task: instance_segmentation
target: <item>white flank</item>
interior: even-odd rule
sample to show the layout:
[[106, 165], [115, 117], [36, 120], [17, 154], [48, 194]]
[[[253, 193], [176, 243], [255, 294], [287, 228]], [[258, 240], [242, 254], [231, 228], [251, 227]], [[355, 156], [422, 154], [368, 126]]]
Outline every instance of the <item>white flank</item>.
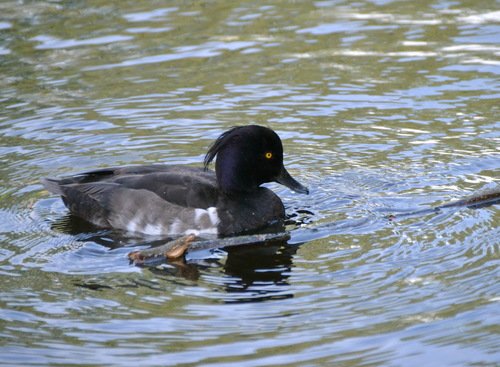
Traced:
[[182, 232], [185, 234], [192, 234], [196, 235], [205, 234], [212, 234], [216, 235], [218, 233], [217, 228], [218, 223], [219, 224], [220, 220], [218, 216], [216, 207], [210, 207], [206, 209], [196, 208], [194, 211], [194, 228], [189, 228]]
[[207, 214], [207, 210], [199, 208], [196, 208], [195, 211], [195, 215], [194, 222], [197, 226], [198, 225], [203, 217]]
[[138, 231], [138, 221], [137, 221], [134, 219], [132, 219], [127, 225], [126, 229], [128, 230], [126, 231], [134, 232]]
[[164, 233], [163, 228], [161, 225], [157, 224], [147, 224], [143, 230], [142, 232], [149, 235], [160, 235]]
[[182, 222], [177, 218], [176, 218], [169, 228], [169, 234], [180, 234], [181, 232], [182, 226]]
[[207, 210], [208, 213], [210, 217], [210, 219], [213, 225], [216, 226], [219, 224], [220, 220], [217, 213], [217, 208], [215, 207], [209, 207]]
[[218, 216], [216, 207], [210, 207], [206, 209], [202, 209], [198, 208], [194, 209], [194, 217], [192, 223], [183, 223], [178, 217], [167, 227], [158, 222], [154, 223], [149, 223], [145, 225], [141, 225], [141, 218], [137, 217], [131, 219], [126, 226], [126, 230], [130, 232], [140, 232], [149, 235], [162, 235], [167, 234], [171, 235], [190, 234], [198, 235], [205, 234], [210, 234], [217, 235], [218, 232], [217, 227], [220, 221]]
[[218, 233], [218, 231], [216, 227], [211, 227], [213, 228], [207, 228], [199, 230], [193, 229], [189, 229], [184, 232], [186, 235], [189, 234], [193, 234], [197, 236], [203, 234], [210, 234], [217, 235]]

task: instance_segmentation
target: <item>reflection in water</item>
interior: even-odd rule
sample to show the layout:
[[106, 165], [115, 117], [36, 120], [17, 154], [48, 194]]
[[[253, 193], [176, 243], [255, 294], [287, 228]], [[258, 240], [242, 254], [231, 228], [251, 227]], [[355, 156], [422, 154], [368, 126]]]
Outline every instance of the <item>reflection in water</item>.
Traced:
[[186, 258], [181, 258], [167, 261], [165, 259], [163, 266], [155, 267], [149, 267], [149, 270], [155, 274], [163, 276], [167, 275], [175, 277], [179, 277], [183, 278], [187, 280], [194, 281], [198, 280], [200, 276], [200, 269], [203, 267], [198, 264], [186, 262]]
[[[399, 210], [392, 207], [390, 215], [387, 208], [377, 208], [378, 216], [370, 215], [360, 218], [354, 218], [314, 224], [314, 213], [307, 210], [295, 209], [288, 216], [287, 223], [289, 228], [292, 226], [290, 243], [286, 241], [277, 241], [224, 248], [225, 262], [220, 263], [220, 250], [190, 252], [184, 257], [174, 260], [158, 259], [158, 262], [148, 264], [148, 270], [157, 275], [183, 278], [190, 281], [197, 281], [211, 267], [215, 265], [221, 269], [221, 282], [228, 297], [221, 297], [228, 303], [256, 302], [273, 299], [293, 298], [293, 292], [288, 291], [289, 285], [288, 281], [293, 265], [293, 258], [301, 244], [342, 234], [360, 235], [388, 225], [395, 220], [413, 217], [422, 217], [424, 221], [430, 221], [435, 226], [450, 216], [453, 212], [462, 208], [482, 208], [498, 203], [500, 192], [497, 188], [467, 198], [438, 206], [415, 210]], [[117, 230], [101, 229], [82, 219], [69, 213], [52, 223], [52, 229], [74, 236], [77, 241], [92, 242], [113, 250], [135, 246], [158, 247], [175, 238], [169, 237], [164, 238], [136, 236]], [[107, 285], [81, 283], [76, 285], [99, 291]], [[440, 217], [434, 215], [444, 211]], [[216, 257], [212, 256], [215, 252], [219, 253]]]
[[[236, 303], [259, 302], [267, 300], [293, 298], [293, 293], [287, 280], [289, 278], [292, 266], [293, 256], [296, 252], [298, 247], [289, 245], [285, 241], [280, 242], [253, 244], [249, 246], [237, 246], [224, 249], [224, 260], [221, 264], [220, 259], [204, 258], [203, 260], [190, 258], [190, 253], [184, 258], [166, 262], [160, 266], [147, 268], [155, 275], [180, 277], [192, 281], [198, 280], [204, 275], [208, 275], [214, 266], [218, 269], [216, 274], [218, 289], [223, 290], [225, 294], [221, 294], [220, 298], [226, 303]], [[215, 250], [219, 253], [219, 258], [222, 250]]]
[[[288, 288], [289, 284], [287, 280], [289, 279], [293, 259], [298, 247], [289, 245], [285, 242], [269, 244], [264, 244], [252, 246], [246, 246], [227, 248], [227, 258], [224, 268], [224, 273], [233, 278], [229, 281], [225, 283], [225, 290], [229, 293], [237, 293], [238, 297], [228, 302], [252, 302], [273, 299], [292, 298], [293, 294]], [[243, 295], [248, 292], [248, 296]]]
[[[452, 207], [422, 215], [422, 209], [436, 207], [498, 184], [499, 152], [498, 66], [498, 1], [413, 1], [370, 0], [290, 1], [173, 2], [165, 9], [156, 1], [37, 1], [0, 1], [0, 83], [2, 87], [0, 102], [0, 319], [1, 330], [0, 365], [70, 365], [77, 362], [87, 365], [242, 365], [250, 367], [276, 364], [292, 366], [433, 365], [438, 359], [441, 366], [498, 365], [498, 261], [500, 250], [499, 210], [494, 206], [474, 210]], [[59, 199], [49, 198], [38, 183], [38, 177], [59, 176], [100, 167], [151, 163], [200, 164], [200, 154], [221, 132], [236, 124], [263, 123], [278, 131], [285, 144], [290, 171], [304, 177], [312, 192], [306, 199], [273, 186], [288, 208], [298, 210], [292, 219], [302, 224], [285, 244], [192, 253], [183, 261], [145, 268], [130, 266], [126, 255], [139, 244], [154, 245], [155, 239], [129, 238], [65, 218], [55, 221], [67, 212]], [[421, 213], [417, 217], [401, 215], [410, 212]]]
[[[242, 293], [229, 302], [260, 301], [267, 299], [292, 297], [292, 294], [284, 294], [282, 289], [288, 285], [287, 280], [292, 266], [292, 259], [298, 247], [289, 245], [284, 241], [259, 243], [248, 246], [235, 246], [226, 248], [226, 258], [223, 268], [223, 273], [227, 276], [224, 280], [224, 289], [229, 293]], [[52, 223], [53, 230], [73, 235], [77, 241], [92, 242], [112, 250], [140, 245], [150, 247], [160, 246], [173, 239], [172, 237], [161, 238], [141, 237], [132, 237], [128, 234], [117, 230], [100, 229], [94, 225], [69, 213]], [[205, 251], [204, 258], [190, 259], [189, 253], [186, 257], [171, 261], [162, 260], [154, 266], [148, 266], [149, 270], [158, 275], [168, 275], [183, 278], [194, 281], [199, 279], [200, 272], [216, 260], [211, 258], [210, 252]], [[101, 285], [92, 284], [84, 285], [90, 289], [101, 289]]]

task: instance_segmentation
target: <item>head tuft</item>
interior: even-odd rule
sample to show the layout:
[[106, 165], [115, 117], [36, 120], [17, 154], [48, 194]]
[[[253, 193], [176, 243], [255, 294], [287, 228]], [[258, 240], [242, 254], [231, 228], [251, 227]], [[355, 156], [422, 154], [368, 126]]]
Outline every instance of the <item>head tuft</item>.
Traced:
[[226, 147], [228, 143], [234, 140], [239, 138], [238, 130], [244, 128], [244, 126], [235, 126], [226, 131], [220, 135], [210, 147], [204, 159], [204, 167], [206, 171], [209, 165], [214, 159], [219, 152], [225, 147]]

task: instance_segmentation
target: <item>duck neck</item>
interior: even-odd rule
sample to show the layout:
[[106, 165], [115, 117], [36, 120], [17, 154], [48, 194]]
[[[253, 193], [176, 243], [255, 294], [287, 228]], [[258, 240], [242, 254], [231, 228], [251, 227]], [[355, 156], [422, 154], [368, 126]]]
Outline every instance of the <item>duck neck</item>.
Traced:
[[226, 156], [218, 157], [215, 168], [216, 172], [217, 181], [220, 189], [227, 195], [234, 194], [240, 195], [246, 193], [252, 193], [259, 189], [259, 184], [253, 177], [253, 168], [246, 164], [242, 164], [242, 161], [237, 159], [234, 155]]

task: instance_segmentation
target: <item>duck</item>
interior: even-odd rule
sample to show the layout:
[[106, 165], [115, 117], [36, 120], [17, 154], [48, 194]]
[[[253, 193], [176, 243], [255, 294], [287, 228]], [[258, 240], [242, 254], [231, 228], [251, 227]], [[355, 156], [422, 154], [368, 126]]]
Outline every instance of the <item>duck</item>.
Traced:
[[[59, 195], [70, 213], [98, 227], [107, 228], [154, 236], [211, 235], [222, 237], [284, 230], [285, 210], [282, 200], [271, 190], [260, 185], [274, 181], [298, 193], [309, 194], [308, 188], [294, 179], [285, 168], [283, 161], [283, 144], [277, 133], [270, 128], [258, 125], [245, 125], [231, 128], [220, 135], [210, 147], [204, 158], [203, 168], [184, 165], [150, 165], [122, 166], [93, 170], [62, 178], [42, 178], [42, 183], [49, 192]], [[215, 171], [208, 168], [215, 158]]]

